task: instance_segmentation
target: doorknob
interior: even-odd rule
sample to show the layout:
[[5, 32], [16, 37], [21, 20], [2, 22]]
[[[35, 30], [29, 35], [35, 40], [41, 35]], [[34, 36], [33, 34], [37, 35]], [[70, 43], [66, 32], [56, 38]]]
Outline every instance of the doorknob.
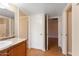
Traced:
[[39, 34], [42, 35], [42, 33]]

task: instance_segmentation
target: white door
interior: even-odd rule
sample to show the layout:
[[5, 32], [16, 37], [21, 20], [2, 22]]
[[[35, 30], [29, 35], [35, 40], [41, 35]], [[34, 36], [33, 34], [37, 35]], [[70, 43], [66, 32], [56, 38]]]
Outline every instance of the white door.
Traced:
[[62, 21], [62, 35], [61, 33], [62, 37], [62, 53], [66, 55], [67, 55], [67, 19], [66, 10], [63, 14]]
[[44, 30], [45, 26], [44, 28], [44, 22], [45, 16], [42, 14], [38, 14], [34, 15], [31, 15], [30, 20], [30, 42], [31, 48], [39, 49], [44, 50], [45, 50], [44, 45], [44, 40], [45, 38], [44, 37], [45, 33], [44, 35]]

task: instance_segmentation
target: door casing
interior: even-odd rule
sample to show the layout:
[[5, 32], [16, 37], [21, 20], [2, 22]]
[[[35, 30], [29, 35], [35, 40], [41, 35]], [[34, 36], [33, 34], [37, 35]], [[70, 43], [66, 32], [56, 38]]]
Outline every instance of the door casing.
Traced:
[[68, 45], [67, 38], [67, 10], [69, 10], [69, 8], [73, 5], [69, 4], [68, 4], [64, 10], [63, 13], [62, 17], [63, 15], [62, 22], [62, 26], [63, 24], [62, 28], [63, 26], [62, 33], [62, 53], [65, 55], [69, 54], [68, 53], [68, 48], [67, 43]]

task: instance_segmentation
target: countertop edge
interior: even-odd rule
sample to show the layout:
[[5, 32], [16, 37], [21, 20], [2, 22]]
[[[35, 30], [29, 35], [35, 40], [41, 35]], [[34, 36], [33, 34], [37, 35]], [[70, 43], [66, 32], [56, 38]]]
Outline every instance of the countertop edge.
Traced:
[[21, 42], [26, 41], [27, 41], [27, 39], [23, 39], [21, 40], [21, 39], [17, 41], [17, 42], [13, 44], [13, 43], [5, 48], [1, 49], [0, 52], [10, 48], [11, 47], [21, 43]]

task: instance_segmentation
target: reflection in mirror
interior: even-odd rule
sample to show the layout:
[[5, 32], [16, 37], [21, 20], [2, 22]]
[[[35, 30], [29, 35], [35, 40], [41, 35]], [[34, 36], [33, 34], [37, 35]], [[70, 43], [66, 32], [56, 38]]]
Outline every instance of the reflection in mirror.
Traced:
[[14, 17], [14, 13], [13, 12], [6, 9], [4, 9], [0, 8], [0, 39], [9, 38], [14, 37], [15, 33], [14, 28], [15, 30], [15, 27], [14, 22], [15, 24]]

